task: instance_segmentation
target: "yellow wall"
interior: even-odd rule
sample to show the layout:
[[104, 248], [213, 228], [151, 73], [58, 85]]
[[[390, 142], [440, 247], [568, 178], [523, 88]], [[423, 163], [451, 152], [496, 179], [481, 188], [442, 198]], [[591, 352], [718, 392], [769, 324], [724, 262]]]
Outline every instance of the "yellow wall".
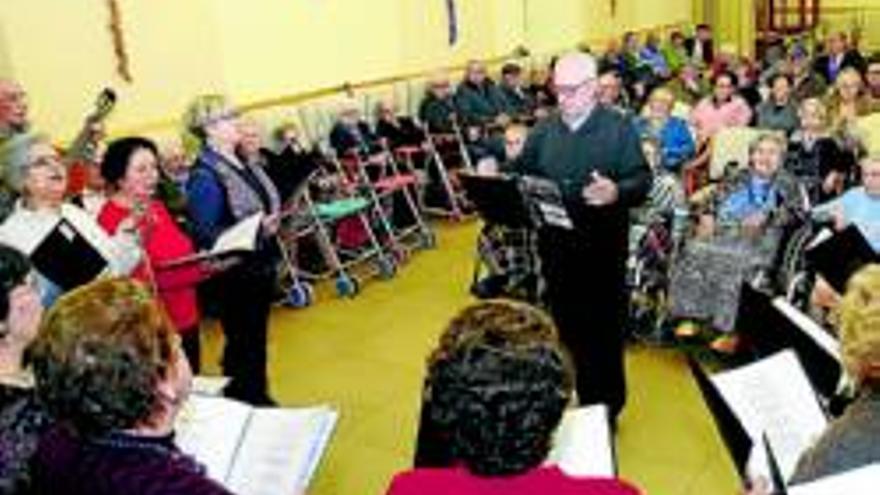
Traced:
[[595, 42], [622, 31], [691, 20], [693, 0], [618, 0], [618, 15], [611, 19], [608, 0], [458, 0], [459, 43], [448, 47], [444, 0], [322, 0], [318, 1], [252, 0], [247, 2], [231, 0], [119, 0], [134, 83], [125, 83], [116, 76], [105, 1], [61, 2], [54, 0], [5, 0], [0, 3], [0, 74], [17, 78], [30, 90], [35, 125], [64, 141], [74, 135], [98, 90], [107, 84], [117, 89], [121, 99], [109, 123], [110, 130], [170, 128], [189, 98], [204, 91], [226, 92], [242, 103], [329, 86], [462, 64], [469, 58], [501, 56], [524, 44], [537, 54], [562, 51], [584, 41]]
[[823, 0], [822, 7], [825, 11], [825, 20], [822, 27], [821, 32], [840, 31], [850, 32], [856, 26], [860, 26], [862, 31], [862, 39], [861, 48], [865, 50], [880, 50], [880, 0]]

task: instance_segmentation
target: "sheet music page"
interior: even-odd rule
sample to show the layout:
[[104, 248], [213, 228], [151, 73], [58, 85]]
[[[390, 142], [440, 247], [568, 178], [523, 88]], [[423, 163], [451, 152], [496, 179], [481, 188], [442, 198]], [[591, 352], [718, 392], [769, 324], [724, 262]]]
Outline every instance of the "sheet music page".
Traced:
[[206, 466], [209, 477], [225, 485], [254, 407], [227, 398], [191, 395], [178, 417], [175, 430], [175, 441], [182, 451], [192, 456], [199, 462]]
[[880, 482], [880, 464], [875, 463], [867, 466], [816, 480], [812, 482], [792, 486], [787, 489], [788, 495], [867, 495], [877, 493]]
[[61, 219], [66, 221], [107, 261], [113, 259], [117, 248], [114, 245], [112, 238], [97, 224], [91, 216], [83, 210], [75, 206], [64, 204], [61, 209]]
[[603, 404], [566, 410], [554, 438], [553, 447], [547, 459], [549, 463], [558, 465], [562, 471], [571, 476], [582, 476], [615, 477], [616, 469], [608, 422], [607, 408]]
[[252, 417], [226, 484], [230, 490], [240, 495], [271, 495], [295, 493], [306, 488], [320, 460], [336, 422], [337, 412], [327, 407], [293, 409], [275, 408], [256, 408]]
[[711, 379], [742, 423], [756, 445], [760, 445], [762, 436], [765, 432], [778, 461], [781, 473], [786, 480], [790, 478], [802, 453], [811, 446], [826, 428], [827, 422], [807, 377], [794, 352], [789, 349], [748, 365], [713, 375]]
[[773, 306], [790, 320], [796, 324], [802, 331], [808, 335], [825, 351], [839, 362], [841, 361], [839, 341], [832, 336], [811, 318], [792, 305], [784, 298], [780, 296], [775, 298], [772, 302]]
[[255, 244], [264, 215], [261, 213], [256, 213], [232, 226], [219, 235], [210, 252], [215, 255], [239, 251], [254, 251]]

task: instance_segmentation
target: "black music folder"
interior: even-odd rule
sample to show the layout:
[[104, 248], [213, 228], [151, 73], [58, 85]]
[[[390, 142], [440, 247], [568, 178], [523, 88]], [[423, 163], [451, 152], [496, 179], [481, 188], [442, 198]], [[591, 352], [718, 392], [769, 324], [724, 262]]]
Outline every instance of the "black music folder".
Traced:
[[108, 268], [109, 262], [91, 242], [66, 219], [62, 218], [43, 240], [38, 245], [30, 255], [30, 260], [38, 272], [65, 291], [75, 288], [91, 281]]
[[462, 173], [458, 175], [467, 198], [474, 206], [482, 219], [489, 223], [515, 228], [529, 228], [534, 226], [533, 220], [527, 201], [519, 187], [518, 181], [514, 176], [502, 175], [481, 175], [470, 173]]
[[878, 257], [857, 226], [850, 224], [847, 228], [824, 239], [810, 247], [805, 253], [808, 263], [837, 291], [842, 294], [850, 277], [860, 268], [867, 264], [879, 261]]
[[741, 293], [740, 303], [735, 328], [744, 337], [757, 358], [764, 358], [790, 347], [795, 351], [813, 387], [820, 396], [828, 400], [836, 395], [842, 372], [838, 340], [805, 314], [780, 297], [774, 299], [744, 283]]

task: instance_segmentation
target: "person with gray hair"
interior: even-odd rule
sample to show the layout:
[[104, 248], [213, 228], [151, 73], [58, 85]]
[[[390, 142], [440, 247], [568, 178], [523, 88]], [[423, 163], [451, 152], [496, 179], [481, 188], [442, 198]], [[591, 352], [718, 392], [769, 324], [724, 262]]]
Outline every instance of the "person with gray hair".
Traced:
[[[115, 275], [127, 275], [140, 261], [140, 251], [136, 238], [125, 229], [117, 236], [108, 237], [89, 213], [65, 200], [67, 181], [67, 171], [47, 136], [31, 133], [15, 135], [0, 148], [0, 170], [3, 170], [4, 181], [15, 191], [16, 197], [12, 211], [0, 226], [0, 241], [14, 247], [30, 257], [62, 217], [73, 223], [84, 237], [95, 240], [94, 246], [109, 263], [109, 272]], [[43, 304], [48, 307], [63, 290], [44, 276], [39, 276], [39, 287]]]
[[[24, 133], [29, 128], [26, 93], [18, 83], [12, 80], [0, 78], [0, 149], [3, 154], [14, 151], [13, 149], [3, 150], [11, 139]], [[11, 213], [15, 198], [15, 188], [6, 182], [6, 173], [3, 169], [3, 176], [0, 182], [0, 222]], [[0, 163], [5, 163], [4, 159]]]
[[559, 113], [540, 122], [528, 137], [521, 156], [512, 167], [519, 173], [548, 179], [557, 185], [571, 221], [571, 228], [549, 225], [539, 228], [538, 242], [549, 305], [561, 337], [573, 356], [577, 375], [577, 392], [581, 404], [602, 403], [608, 404], [614, 424], [624, 405], [626, 394], [623, 353], [626, 306], [625, 277], [629, 208], [643, 202], [651, 185], [651, 173], [642, 152], [639, 136], [630, 118], [597, 102], [597, 63], [589, 54], [575, 53], [562, 57], [555, 66], [554, 79], [559, 99]]

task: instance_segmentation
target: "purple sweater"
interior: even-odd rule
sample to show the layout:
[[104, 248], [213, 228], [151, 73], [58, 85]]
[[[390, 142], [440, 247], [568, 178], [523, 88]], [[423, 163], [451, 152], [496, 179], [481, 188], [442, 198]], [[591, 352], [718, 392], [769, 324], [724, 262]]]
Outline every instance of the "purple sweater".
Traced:
[[191, 458], [183, 454], [174, 446], [172, 437], [146, 438], [120, 434], [113, 434], [96, 441], [81, 439], [68, 429], [58, 426], [46, 433], [41, 440], [33, 464], [33, 481], [36, 494], [98, 495], [232, 495], [229, 491], [205, 476], [203, 468]]

